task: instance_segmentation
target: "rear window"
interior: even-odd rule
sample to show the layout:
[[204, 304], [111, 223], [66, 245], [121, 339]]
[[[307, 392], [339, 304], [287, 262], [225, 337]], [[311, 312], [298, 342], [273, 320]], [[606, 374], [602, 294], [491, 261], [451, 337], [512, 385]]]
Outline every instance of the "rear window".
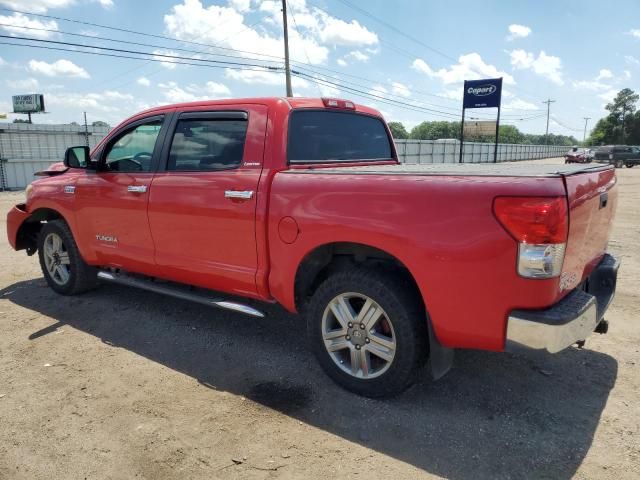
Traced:
[[598, 148], [597, 147], [596, 153], [610, 153], [613, 149], [613, 147], [609, 146], [603, 146]]
[[388, 160], [393, 158], [391, 143], [383, 122], [380, 118], [355, 113], [320, 110], [300, 110], [292, 112], [289, 123], [288, 148], [288, 159], [290, 163], [323, 163], [380, 160]]

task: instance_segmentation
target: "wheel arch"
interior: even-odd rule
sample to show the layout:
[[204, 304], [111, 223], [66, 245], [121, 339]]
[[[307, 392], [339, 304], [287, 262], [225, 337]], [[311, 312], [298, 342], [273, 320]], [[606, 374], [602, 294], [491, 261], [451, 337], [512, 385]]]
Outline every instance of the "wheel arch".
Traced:
[[37, 250], [37, 246], [38, 236], [44, 222], [55, 220], [62, 220], [69, 225], [69, 223], [61, 212], [55, 209], [46, 207], [41, 207], [32, 211], [29, 216], [19, 227], [16, 236], [16, 250], [26, 250], [28, 255], [33, 255]]
[[415, 277], [405, 263], [395, 255], [374, 246], [353, 242], [334, 242], [316, 246], [304, 256], [297, 268], [294, 281], [294, 300], [298, 312], [304, 312], [306, 303], [317, 287], [333, 272], [354, 264], [373, 264], [381, 268], [389, 269], [392, 274], [402, 277], [417, 296], [423, 310], [428, 332], [429, 351], [428, 370], [434, 380], [440, 378], [448, 372], [453, 362], [453, 350], [444, 346], [438, 341], [432, 320], [429, 315], [426, 303]]
[[379, 248], [360, 243], [343, 241], [323, 244], [315, 247], [305, 255], [297, 268], [294, 283], [294, 297], [296, 308], [300, 311], [304, 309], [304, 305], [309, 296], [313, 294], [318, 285], [328, 277], [333, 271], [346, 267], [351, 264], [377, 264], [381, 267], [394, 270], [406, 278], [424, 306], [424, 302], [417, 283], [407, 266], [393, 254]]

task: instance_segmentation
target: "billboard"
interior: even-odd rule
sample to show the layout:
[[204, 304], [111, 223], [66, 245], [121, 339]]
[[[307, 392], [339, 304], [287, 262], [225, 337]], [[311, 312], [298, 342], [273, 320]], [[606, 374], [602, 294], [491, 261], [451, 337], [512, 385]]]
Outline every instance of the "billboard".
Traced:
[[463, 132], [465, 136], [491, 136], [495, 135], [497, 123], [496, 121], [468, 121], [464, 123], [464, 132]]
[[44, 96], [41, 94], [29, 94], [27, 95], [17, 95], [12, 97], [13, 109], [13, 113], [36, 113], [45, 111]]
[[463, 108], [485, 108], [500, 107], [501, 100], [502, 78], [495, 79], [473, 80], [464, 82]]

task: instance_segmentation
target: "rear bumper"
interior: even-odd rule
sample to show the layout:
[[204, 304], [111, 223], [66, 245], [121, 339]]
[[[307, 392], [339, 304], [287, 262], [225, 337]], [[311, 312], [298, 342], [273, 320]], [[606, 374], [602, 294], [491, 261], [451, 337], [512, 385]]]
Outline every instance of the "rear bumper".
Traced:
[[556, 353], [579, 341], [586, 339], [597, 327], [614, 297], [616, 286], [617, 272], [620, 264], [619, 260], [607, 253], [602, 260], [587, 279], [584, 289], [576, 289], [556, 304], [544, 310], [513, 310], [508, 317], [505, 351], [517, 351], [525, 349], [546, 350], [551, 353]]
[[[14, 250], [19, 249], [18, 242], [18, 232], [23, 222], [31, 215], [26, 210], [25, 204], [17, 204], [7, 213], [7, 235], [9, 243]], [[20, 247], [24, 249], [24, 246]]]

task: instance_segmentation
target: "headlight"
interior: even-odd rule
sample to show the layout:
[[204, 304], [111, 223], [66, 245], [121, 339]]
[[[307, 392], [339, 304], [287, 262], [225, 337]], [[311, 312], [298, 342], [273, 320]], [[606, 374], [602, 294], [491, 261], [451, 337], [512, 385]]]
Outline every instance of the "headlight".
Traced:
[[28, 184], [25, 190], [26, 199], [25, 202], [28, 203], [33, 189], [33, 185], [32, 184]]

